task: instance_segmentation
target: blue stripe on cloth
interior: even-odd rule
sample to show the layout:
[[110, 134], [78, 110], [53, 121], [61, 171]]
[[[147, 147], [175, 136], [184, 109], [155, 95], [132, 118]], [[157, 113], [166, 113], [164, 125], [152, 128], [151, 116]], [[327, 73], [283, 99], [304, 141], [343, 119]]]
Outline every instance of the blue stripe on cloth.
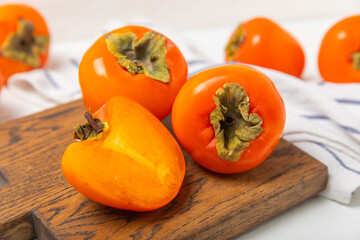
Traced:
[[334, 152], [324, 145], [318, 142], [313, 141], [309, 141], [311, 142], [315, 144], [316, 144], [324, 149], [333, 156], [336, 161], [339, 162], [340, 165], [344, 168], [350, 171], [360, 175], [360, 171], [358, 170], [356, 170], [346, 165], [345, 164]]
[[330, 118], [324, 115], [302, 115], [302, 117], [309, 119], [314, 119], [323, 120], [327, 120]]
[[192, 61], [187, 61], [187, 64], [189, 65], [200, 64], [204, 64], [208, 62], [204, 60], [190, 60]]
[[71, 57], [70, 61], [74, 66], [78, 68], [79, 66], [79, 65], [78, 61], [72, 58]]
[[[324, 115], [300, 115], [303, 117], [307, 119], [316, 120], [330, 120], [330, 118]], [[337, 124], [346, 131], [354, 134], [359, 134], [360, 136], [360, 131], [354, 128], [348, 126]]]
[[349, 132], [356, 134], [360, 134], [360, 131], [354, 128], [342, 125], [340, 125], [343, 129]]
[[360, 100], [344, 99], [335, 99], [336, 102], [343, 104], [347, 104], [360, 105]]
[[45, 69], [44, 72], [45, 75], [48, 80], [51, 84], [51, 85], [57, 89], [60, 89], [60, 87], [53, 78], [48, 70]]

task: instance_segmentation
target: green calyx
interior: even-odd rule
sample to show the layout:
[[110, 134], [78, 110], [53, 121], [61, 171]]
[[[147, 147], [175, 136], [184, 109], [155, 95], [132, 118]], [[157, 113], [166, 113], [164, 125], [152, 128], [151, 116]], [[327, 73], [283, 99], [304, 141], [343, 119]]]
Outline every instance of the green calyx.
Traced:
[[86, 111], [84, 115], [87, 120], [86, 124], [81, 125], [79, 124], [74, 127], [74, 139], [76, 139], [82, 141], [92, 138], [95, 138], [107, 128], [107, 123], [102, 123], [100, 119], [94, 118], [92, 117], [91, 113], [87, 112]]
[[358, 52], [354, 52], [356, 53], [351, 54], [350, 58], [352, 61], [353, 68], [357, 70], [360, 70], [360, 51]]
[[20, 61], [26, 65], [30, 66], [35, 68], [40, 66], [41, 62], [39, 54], [44, 54], [46, 53], [49, 40], [49, 36], [35, 36], [33, 32], [34, 32], [34, 24], [31, 22], [24, 19], [20, 18], [18, 24], [16, 32], [9, 34], [3, 43], [1, 47], [1, 51], [0, 53], [3, 57], [12, 59], [18, 61]]
[[210, 113], [210, 121], [213, 126], [215, 132], [217, 153], [220, 158], [229, 160], [230, 161], [237, 161], [240, 157], [244, 149], [249, 146], [250, 141], [256, 139], [264, 129], [261, 126], [263, 121], [256, 113], [249, 113], [249, 98], [243, 88], [238, 83], [229, 83], [224, 85], [223, 88], [218, 89], [216, 92], [217, 97], [214, 96], [214, 100], [216, 105], [216, 109]]
[[245, 32], [243, 27], [241, 26], [243, 25], [239, 25], [237, 29], [235, 31], [233, 35], [228, 43], [226, 47], [226, 56], [227, 56], [229, 61], [234, 61], [235, 59], [236, 52], [239, 46], [244, 42], [245, 38]]
[[143, 74], [155, 80], [165, 83], [170, 83], [170, 73], [165, 58], [167, 51], [165, 42], [165, 38], [157, 33], [148, 31], [139, 41], [133, 32], [126, 33], [116, 33], [107, 35], [105, 39], [109, 51], [116, 57], [119, 64], [133, 74]]

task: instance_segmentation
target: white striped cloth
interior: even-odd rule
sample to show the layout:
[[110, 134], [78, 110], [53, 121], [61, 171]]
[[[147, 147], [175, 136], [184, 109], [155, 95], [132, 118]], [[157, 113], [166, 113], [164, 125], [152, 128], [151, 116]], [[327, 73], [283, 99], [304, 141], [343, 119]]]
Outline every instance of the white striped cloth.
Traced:
[[264, 69], [260, 69], [272, 79], [284, 100], [286, 108], [287, 116], [283, 137], [328, 166], [329, 174], [329, 179], [327, 187], [321, 194], [326, 197], [346, 204], [350, 203], [353, 194], [360, 186], [360, 84], [308, 83], [296, 78], [272, 70]]

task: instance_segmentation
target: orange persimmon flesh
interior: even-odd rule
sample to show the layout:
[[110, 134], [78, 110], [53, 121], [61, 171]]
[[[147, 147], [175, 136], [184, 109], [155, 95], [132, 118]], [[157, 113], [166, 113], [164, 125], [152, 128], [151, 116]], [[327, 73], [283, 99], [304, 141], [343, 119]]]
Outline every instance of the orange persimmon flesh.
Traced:
[[171, 201], [178, 193], [184, 178], [185, 170], [185, 163], [182, 151], [174, 138], [162, 123], [146, 109], [132, 100], [122, 97], [113, 97], [92, 116], [108, 124], [108, 128], [97, 136], [86, 140], [72, 143], [66, 150], [62, 159], [62, 167], [65, 177], [72, 186], [85, 196], [99, 203], [116, 208], [137, 211], [149, 211], [162, 207]]

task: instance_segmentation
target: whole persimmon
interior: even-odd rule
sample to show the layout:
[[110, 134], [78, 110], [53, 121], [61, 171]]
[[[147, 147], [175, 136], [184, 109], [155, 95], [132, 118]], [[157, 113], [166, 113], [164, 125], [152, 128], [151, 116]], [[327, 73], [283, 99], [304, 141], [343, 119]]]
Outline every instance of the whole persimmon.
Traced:
[[336, 23], [328, 30], [323, 39], [319, 50], [318, 61], [319, 72], [324, 80], [337, 83], [345, 83], [360, 82], [360, 33], [359, 29], [360, 23], [360, 15], [356, 15], [344, 19]]
[[225, 174], [244, 172], [257, 166], [269, 156], [276, 146], [283, 132], [286, 116], [284, 103], [272, 81], [263, 73], [251, 67], [238, 64], [230, 64], [207, 69], [192, 76], [184, 85], [177, 96], [172, 111], [172, 126], [177, 139], [184, 148], [193, 158], [200, 165], [212, 171]]
[[301, 46], [297, 40], [289, 33], [279, 25], [270, 19], [258, 17], [241, 23], [233, 33], [226, 47], [226, 55], [225, 57], [228, 62], [234, 61], [243, 63], [256, 65], [276, 70], [298, 77], [302, 74], [305, 62], [305, 55]]
[[187, 79], [187, 64], [180, 50], [170, 39], [159, 33], [145, 27], [139, 26], [126, 26], [107, 33], [98, 39], [86, 52], [80, 64], [79, 71], [79, 80], [83, 96], [83, 100], [86, 108], [96, 112], [110, 97], [121, 95], [134, 100], [149, 110], [158, 118], [162, 119], [170, 113], [173, 102], [178, 92]]
[[37, 10], [29, 6], [21, 4], [9, 4], [0, 6], [0, 72], [2, 73], [4, 84], [7, 84], [8, 78], [12, 75], [16, 73], [28, 71], [37, 68], [43, 67], [47, 60], [49, 47], [49, 32], [45, 20]]

